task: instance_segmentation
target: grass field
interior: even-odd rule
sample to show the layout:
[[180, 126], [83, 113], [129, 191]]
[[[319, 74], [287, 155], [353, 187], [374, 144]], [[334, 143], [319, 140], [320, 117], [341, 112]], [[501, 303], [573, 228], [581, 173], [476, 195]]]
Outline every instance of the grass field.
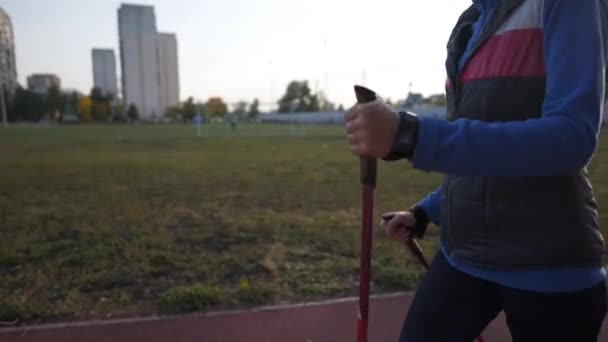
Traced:
[[[49, 321], [159, 312], [169, 313], [254, 306], [264, 304], [301, 301], [356, 294], [358, 273], [360, 188], [358, 184], [358, 160], [348, 152], [341, 127], [299, 127], [264, 125], [241, 125], [235, 133], [224, 127], [211, 127], [208, 138], [197, 138], [191, 126], [16, 127], [0, 130], [0, 320]], [[376, 212], [406, 208], [437, 186], [440, 176], [413, 171], [406, 162], [380, 165]], [[422, 271], [405, 250], [377, 233], [374, 241], [373, 292], [412, 289]], [[600, 206], [608, 202], [608, 141], [604, 140], [590, 168]], [[437, 248], [437, 229], [431, 229], [423, 246], [429, 255]], [[608, 227], [608, 211], [601, 210], [602, 226]]]

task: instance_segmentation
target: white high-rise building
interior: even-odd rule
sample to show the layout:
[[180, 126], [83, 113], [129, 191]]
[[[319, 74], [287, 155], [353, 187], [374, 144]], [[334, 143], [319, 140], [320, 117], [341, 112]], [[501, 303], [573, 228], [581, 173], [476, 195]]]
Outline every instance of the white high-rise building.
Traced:
[[94, 87], [99, 88], [104, 95], [112, 95], [115, 101], [117, 98], [118, 93], [117, 86], [116, 61], [115, 57], [114, 50], [110, 49], [92, 49], [92, 59], [93, 75]]
[[122, 4], [118, 11], [120, 49], [123, 99], [125, 106], [136, 105], [141, 120], [154, 120], [160, 118], [163, 114], [160, 103], [160, 78], [158, 48], [158, 34], [153, 6], [146, 6]]
[[5, 11], [0, 7], [0, 82], [5, 88], [9, 94], [13, 94], [17, 87], [17, 74], [15, 54], [15, 47], [14, 36], [11, 19]]
[[164, 111], [167, 107], [180, 105], [179, 85], [177, 38], [175, 34], [167, 33], [160, 33], [158, 38], [159, 46], [160, 83], [160, 97], [161, 109]]

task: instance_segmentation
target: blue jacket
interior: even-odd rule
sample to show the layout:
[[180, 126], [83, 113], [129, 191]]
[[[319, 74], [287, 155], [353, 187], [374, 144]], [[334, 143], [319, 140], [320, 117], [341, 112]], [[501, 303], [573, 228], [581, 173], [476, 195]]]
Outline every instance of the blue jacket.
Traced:
[[[596, 147], [605, 94], [606, 40], [608, 36], [606, 17], [607, 2], [599, 0], [528, 0], [527, 5], [541, 6], [543, 27], [542, 40], [544, 54], [543, 65], [546, 75], [545, 93], [541, 116], [534, 119], [500, 122], [487, 122], [466, 118], [450, 121], [421, 119], [417, 146], [412, 162], [417, 169], [458, 175], [508, 178], [541, 177], [569, 174], [581, 169], [588, 163]], [[603, 280], [606, 273], [602, 267], [581, 267], [524, 271], [501, 271], [469, 264], [446, 254], [451, 264], [465, 273], [519, 289], [549, 292], [572, 291], [592, 286]], [[476, 39], [493, 17], [500, 0], [474, 0], [474, 5], [480, 15], [472, 26], [472, 34], [465, 51], [459, 59], [458, 68], [461, 73], [475, 46]], [[419, 203], [434, 223], [441, 226], [441, 187]]]

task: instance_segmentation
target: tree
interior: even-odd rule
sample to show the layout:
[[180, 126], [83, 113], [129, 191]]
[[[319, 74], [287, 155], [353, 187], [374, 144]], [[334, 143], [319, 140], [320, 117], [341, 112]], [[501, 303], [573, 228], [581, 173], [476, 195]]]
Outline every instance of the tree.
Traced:
[[76, 107], [78, 101], [81, 97], [83, 95], [76, 91], [73, 91], [69, 96], [68, 102], [73, 106], [71, 107]]
[[344, 112], [345, 110], [343, 104], [341, 104], [339, 105], [337, 110], [340, 112]]
[[115, 122], [127, 122], [127, 117], [126, 117], [123, 104], [118, 102], [113, 105], [111, 110], [112, 114], [112, 121]]
[[61, 105], [61, 92], [59, 88], [56, 84], [52, 84], [49, 88], [47, 94], [47, 99], [49, 106], [50, 110], [59, 110]]
[[321, 107], [320, 105], [319, 96], [315, 94], [311, 96], [307, 106], [303, 108], [305, 112], [316, 112], [320, 111]]
[[93, 116], [92, 115], [92, 106], [93, 106], [91, 98], [88, 96], [83, 96], [77, 100], [76, 106], [76, 110], [79, 116], [80, 121], [83, 122], [88, 122], [92, 121]]
[[10, 102], [9, 100], [10, 105], [7, 116], [10, 121], [18, 121], [22, 120], [27, 121], [39, 121], [44, 114], [48, 112], [47, 108], [47, 104], [44, 97], [21, 87], [18, 87]]
[[430, 102], [432, 105], [441, 106], [446, 106], [447, 104], [447, 100], [445, 94], [440, 94], [436, 95], [433, 95], [429, 97]]
[[209, 98], [209, 99], [205, 105], [205, 111], [209, 116], [214, 117], [223, 117], [228, 111], [226, 103], [219, 97], [211, 97], [213, 98]]
[[257, 118], [259, 114], [259, 101], [256, 97], [253, 102], [251, 104], [249, 108], [248, 117], [253, 120]]
[[247, 102], [243, 101], [241, 101], [237, 103], [233, 111], [233, 113], [236, 117], [240, 119], [244, 117], [247, 112], [247, 106], [248, 106]]
[[93, 111], [92, 109], [94, 119], [97, 121], [103, 122], [107, 121], [110, 116], [110, 107], [111, 109], [109, 102], [99, 102], [93, 101], [93, 107], [92, 105]]
[[61, 93], [60, 89], [56, 84], [52, 84], [49, 88], [46, 98], [47, 106], [48, 111], [53, 114], [54, 119], [55, 118], [62, 109], [63, 105], [63, 101], [64, 99]]
[[131, 122], [136, 121], [139, 119], [139, 113], [137, 107], [134, 105], [136, 104], [130, 104], [127, 111], [127, 116]]
[[101, 89], [98, 87], [93, 87], [90, 92], [90, 96], [93, 102], [94, 101], [105, 101], [106, 98], [104, 96]]
[[172, 121], [181, 121], [183, 116], [182, 113], [182, 107], [180, 106], [170, 106], [165, 109], [164, 116]]
[[193, 120], [197, 113], [196, 105], [195, 105], [193, 97], [189, 97], [182, 105], [181, 111], [183, 120], [189, 122]]
[[316, 95], [319, 103], [319, 110], [324, 111], [334, 111], [335, 109], [335, 105], [331, 102], [328, 99], [324, 92], [320, 92]]
[[97, 87], [93, 87], [90, 92], [90, 96], [92, 103], [92, 114], [93, 118], [97, 121], [107, 121], [111, 114], [111, 110], [112, 96], [104, 95], [101, 89]]
[[204, 103], [197, 103], [195, 104], [195, 108], [197, 111], [197, 115], [201, 115], [203, 122], [206, 122], [207, 120], [207, 111], [206, 104]]
[[435, 94], [423, 99], [422, 103], [437, 106], [444, 106], [448, 103], [447, 102], [445, 94]]
[[285, 94], [278, 102], [279, 108], [279, 113], [300, 112], [311, 112], [319, 110], [319, 100], [317, 96], [312, 94], [307, 81], [293, 81], [288, 84]]

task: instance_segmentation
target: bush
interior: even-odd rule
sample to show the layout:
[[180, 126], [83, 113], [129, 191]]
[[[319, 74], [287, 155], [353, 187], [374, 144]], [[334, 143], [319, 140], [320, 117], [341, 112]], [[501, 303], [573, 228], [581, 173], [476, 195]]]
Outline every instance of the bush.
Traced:
[[183, 313], [196, 311], [206, 309], [218, 305], [223, 301], [225, 296], [223, 290], [219, 288], [196, 283], [195, 285], [174, 287], [165, 292], [161, 300], [161, 305], [164, 311], [175, 313]]
[[9, 322], [15, 320], [30, 320], [43, 316], [45, 308], [43, 304], [37, 301], [22, 297], [9, 297], [7, 298], [0, 299], [0, 321], [5, 321]]
[[243, 286], [243, 281], [241, 281], [241, 285], [238, 294], [238, 298], [240, 302], [248, 306], [256, 306], [272, 304], [276, 295], [281, 291], [275, 284], [275, 286], [267, 284], [258, 284]]

